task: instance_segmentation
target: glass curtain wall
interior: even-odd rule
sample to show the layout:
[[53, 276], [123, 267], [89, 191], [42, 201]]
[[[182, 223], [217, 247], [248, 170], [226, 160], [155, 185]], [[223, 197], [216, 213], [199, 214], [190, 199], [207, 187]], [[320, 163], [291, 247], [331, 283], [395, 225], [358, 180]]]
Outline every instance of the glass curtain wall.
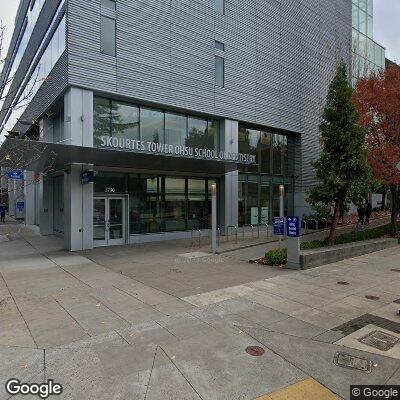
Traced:
[[219, 150], [219, 121], [210, 119], [196, 117], [183, 114], [173, 113], [146, 107], [139, 106], [131, 103], [95, 96], [94, 99], [94, 147], [100, 147], [102, 142], [101, 137], [105, 136], [137, 140], [177, 146], [184, 146], [214, 150]]
[[373, 0], [352, 0], [352, 23], [353, 27], [352, 32], [353, 69], [353, 84], [355, 84], [356, 80], [361, 77], [366, 76], [379, 70], [385, 68], [385, 48], [373, 40]]
[[114, 195], [129, 194], [129, 220], [130, 234], [152, 233], [178, 231], [197, 229], [206, 229], [211, 227], [211, 185], [217, 180], [205, 178], [177, 177], [128, 173], [101, 172], [96, 176], [94, 186], [95, 196], [103, 196], [110, 193]]
[[288, 139], [286, 135], [251, 128], [243, 125], [239, 125], [239, 152], [247, 153], [255, 155], [257, 161], [256, 165], [239, 165], [239, 226], [247, 225], [270, 224], [273, 218], [279, 215], [279, 188], [281, 184], [285, 185], [285, 216], [293, 211], [293, 160], [289, 159], [288, 143]]

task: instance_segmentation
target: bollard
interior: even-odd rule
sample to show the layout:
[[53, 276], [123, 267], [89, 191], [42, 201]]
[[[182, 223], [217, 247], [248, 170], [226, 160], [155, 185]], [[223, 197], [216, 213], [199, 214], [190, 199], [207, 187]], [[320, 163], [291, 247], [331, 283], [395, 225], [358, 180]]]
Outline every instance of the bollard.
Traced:
[[200, 229], [198, 230], [199, 234], [199, 247], [201, 247], [201, 230]]

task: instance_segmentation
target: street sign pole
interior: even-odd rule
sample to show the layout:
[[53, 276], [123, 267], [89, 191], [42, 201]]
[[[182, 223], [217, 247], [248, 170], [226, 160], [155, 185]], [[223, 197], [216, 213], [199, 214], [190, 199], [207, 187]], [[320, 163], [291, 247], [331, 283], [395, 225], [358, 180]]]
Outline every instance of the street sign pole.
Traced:
[[300, 255], [300, 218], [296, 216], [292, 217], [287, 217], [286, 233], [288, 238], [287, 243], [287, 268], [290, 269], [301, 270]]
[[[280, 218], [284, 219], [284, 189], [285, 189], [284, 185], [280, 185], [279, 187], [280, 199]], [[283, 246], [282, 245], [282, 236], [279, 236], [279, 247]]]

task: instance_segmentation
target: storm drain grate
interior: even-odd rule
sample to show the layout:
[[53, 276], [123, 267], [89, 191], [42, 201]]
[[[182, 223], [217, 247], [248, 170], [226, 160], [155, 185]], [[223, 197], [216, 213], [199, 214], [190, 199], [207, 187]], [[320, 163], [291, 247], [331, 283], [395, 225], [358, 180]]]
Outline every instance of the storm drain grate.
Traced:
[[362, 371], [367, 373], [371, 372], [372, 365], [372, 361], [362, 358], [356, 357], [346, 353], [341, 352], [337, 352], [334, 357], [334, 364], [341, 367], [351, 369]]
[[392, 272], [400, 272], [400, 269], [391, 269]]
[[400, 304], [400, 299], [398, 299], [394, 301], [394, 303], [399, 304]]
[[334, 328], [332, 330], [336, 331], [340, 331], [346, 336], [368, 325], [372, 324], [384, 329], [400, 334], [400, 323], [377, 316], [369, 314], [365, 314], [360, 316]]
[[381, 331], [374, 331], [357, 340], [362, 343], [381, 351], [387, 351], [394, 347], [398, 342], [399, 344], [400, 339], [394, 336]]
[[337, 284], [342, 285], [348, 285], [351, 283], [344, 281], [340, 281], [338, 282], [337, 283]]
[[250, 346], [246, 348], [246, 351], [249, 355], [258, 357], [263, 355], [265, 352], [266, 351], [262, 348], [258, 346]]

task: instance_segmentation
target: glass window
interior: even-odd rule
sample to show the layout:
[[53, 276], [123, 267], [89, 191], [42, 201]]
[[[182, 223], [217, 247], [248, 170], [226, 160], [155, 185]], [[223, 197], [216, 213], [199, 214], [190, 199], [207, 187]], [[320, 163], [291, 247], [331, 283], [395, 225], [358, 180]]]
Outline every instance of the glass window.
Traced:
[[367, 34], [371, 39], [373, 36], [373, 17], [369, 15], [367, 15]]
[[287, 153], [287, 138], [286, 136], [274, 134], [273, 137], [273, 173], [277, 175], [282, 175], [286, 173]]
[[116, 54], [116, 20], [105, 16], [101, 16], [101, 53], [113, 56], [117, 55]]
[[367, 0], [367, 11], [369, 15], [373, 16], [373, 0]]
[[165, 139], [166, 143], [176, 146], [183, 146], [186, 144], [187, 132], [187, 117], [183, 115], [179, 114], [165, 113]]
[[272, 138], [271, 140], [272, 135], [270, 133], [266, 132], [261, 132], [260, 139], [261, 156], [260, 161], [261, 173], [271, 173], [271, 144]]
[[259, 222], [259, 214], [258, 191], [259, 186], [257, 182], [248, 182], [247, 196], [246, 219], [246, 225], [257, 225]]
[[359, 12], [359, 29], [361, 33], [366, 34], [367, 32], [367, 14], [364, 12]]
[[220, 87], [224, 87], [224, 83], [225, 78], [224, 74], [225, 64], [224, 58], [223, 58], [219, 56], [215, 56], [215, 85]]
[[215, 1], [215, 5], [216, 11], [222, 14], [225, 14], [225, 0], [213, 0]]
[[358, 7], [354, 7], [353, 5], [352, 10], [352, 23], [353, 27], [359, 28], [358, 27], [358, 11], [359, 11]]
[[240, 125], [239, 130], [239, 153], [254, 155], [256, 156], [256, 163], [251, 165], [239, 165], [239, 170], [249, 172], [258, 172], [259, 156], [260, 134], [259, 130], [248, 129]]
[[238, 220], [239, 226], [247, 225], [246, 224], [246, 182], [244, 181], [239, 181], [239, 185], [238, 204]]
[[270, 224], [271, 200], [270, 202], [270, 186], [269, 182], [262, 182], [261, 184], [260, 197], [260, 218], [259, 222], [263, 225]]
[[141, 140], [147, 142], [164, 143], [164, 112], [152, 109], [141, 107], [140, 110], [140, 124]]
[[144, 175], [130, 174], [129, 177], [129, 186], [130, 218], [130, 234], [149, 233], [161, 232], [161, 223], [162, 219], [161, 206], [161, 177]]
[[94, 193], [105, 193], [111, 190], [112, 193], [127, 193], [127, 174], [123, 173], [115, 172], [100, 172], [95, 176], [94, 187]]
[[224, 43], [217, 41], [215, 41], [215, 49], [218, 50], [223, 51], [225, 50], [224, 45]]
[[139, 140], [139, 109], [137, 106], [129, 104], [124, 102], [112, 101], [112, 136], [124, 138]]
[[206, 181], [203, 179], [188, 179], [188, 229], [206, 229], [208, 225], [207, 220], [207, 209], [206, 186]]
[[219, 148], [219, 121], [215, 120], [208, 120], [208, 125], [206, 139], [205, 148], [213, 150], [218, 150]]
[[187, 146], [195, 148], [206, 148], [207, 128], [207, 120], [198, 118], [188, 117], [188, 131]]
[[100, 97], [94, 97], [94, 116], [93, 114], [94, 122], [94, 146], [100, 147], [101, 143], [102, 143], [101, 138], [103, 136], [111, 136], [111, 101], [108, 99]]
[[185, 178], [171, 178], [167, 177], [165, 180], [165, 215], [164, 219], [165, 227], [165, 231], [178, 231], [186, 229], [186, 211]]
[[102, 6], [115, 11], [116, 9], [116, 1], [114, 0], [101, 0], [101, 4]]

